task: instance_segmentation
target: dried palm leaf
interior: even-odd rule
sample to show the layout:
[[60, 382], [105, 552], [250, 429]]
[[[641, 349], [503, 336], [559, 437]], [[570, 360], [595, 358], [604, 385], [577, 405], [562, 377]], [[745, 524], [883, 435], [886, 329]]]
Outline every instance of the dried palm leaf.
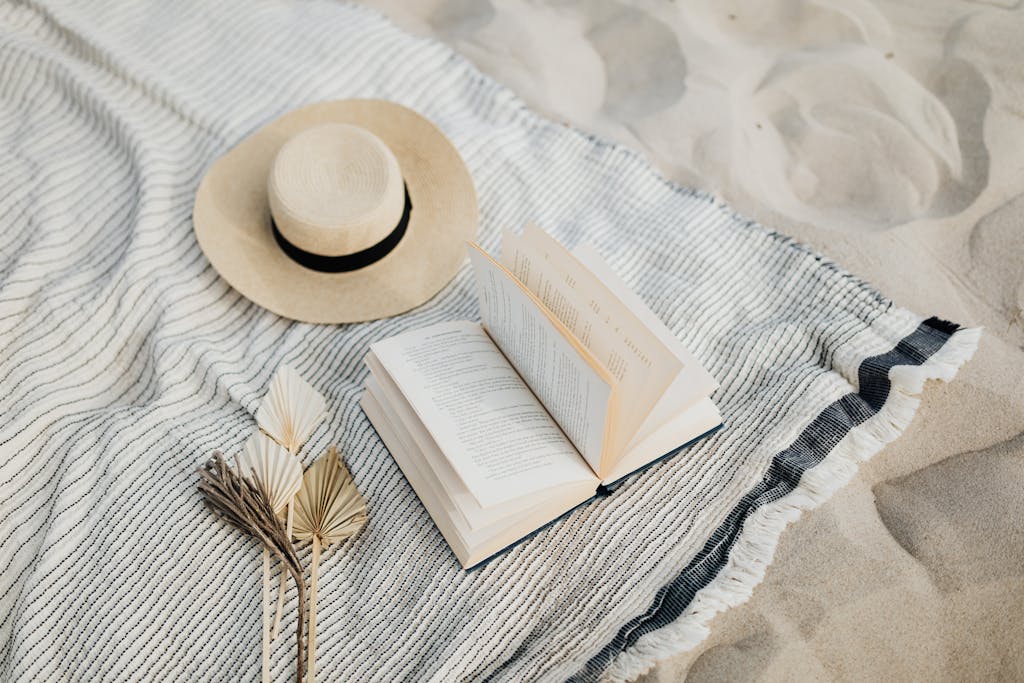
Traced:
[[325, 547], [346, 539], [359, 531], [366, 522], [366, 505], [347, 469], [341, 461], [336, 447], [331, 446], [324, 457], [317, 460], [304, 474], [301, 488], [295, 502], [296, 507], [294, 533], [296, 539], [312, 542], [317, 539]]
[[365, 525], [367, 517], [365, 501], [358, 491], [350, 474], [341, 461], [336, 448], [332, 446], [324, 457], [317, 460], [305, 473], [302, 487], [295, 500], [295, 518], [294, 535], [296, 539], [312, 542], [309, 621], [307, 683], [315, 683], [316, 612], [320, 554], [322, 548], [344, 540], [354, 535]]
[[308, 383], [293, 369], [286, 365], [281, 365], [272, 379], [268, 393], [261, 402], [256, 414], [256, 420], [263, 430], [294, 455], [310, 436], [325, 416], [326, 404], [325, 398]]
[[[302, 480], [302, 469], [298, 459], [290, 454], [281, 445], [265, 434], [257, 430], [245, 444], [242, 455], [235, 458], [240, 475], [250, 477], [268, 493], [269, 501], [275, 513], [279, 515], [283, 512], [300, 489]], [[268, 682], [270, 675], [271, 616], [269, 604], [271, 593], [270, 562], [270, 550], [263, 548], [263, 576], [261, 601], [262, 619], [262, 639], [261, 656], [263, 680]], [[282, 571], [279, 602], [283, 605], [283, 590], [286, 577]]]
[[246, 442], [241, 456], [236, 456], [236, 462], [241, 475], [250, 476], [268, 492], [270, 502], [276, 514], [280, 515], [298, 492], [302, 483], [302, 468], [300, 462], [279, 444], [264, 433], [257, 431]]
[[[256, 414], [257, 423], [267, 434], [284, 447], [294, 456], [325, 416], [326, 399], [288, 365], [281, 365], [273, 377], [267, 394], [261, 402]], [[269, 632], [264, 634], [265, 650], [269, 650], [269, 642], [276, 639], [281, 619], [285, 595], [285, 578], [282, 573], [279, 587], [277, 604], [272, 626]], [[290, 537], [292, 531], [293, 515], [289, 500], [286, 523], [286, 529]]]
[[256, 539], [267, 549], [276, 554], [295, 582], [298, 590], [299, 612], [296, 629], [297, 649], [297, 683], [301, 683], [303, 676], [303, 629], [305, 617], [305, 589], [302, 568], [293, 546], [285, 531], [283, 524], [271, 505], [268, 493], [262, 486], [249, 477], [241, 477], [228, 466], [219, 452], [215, 452], [212, 457], [199, 471], [201, 478], [199, 488], [208, 506], [228, 523]]

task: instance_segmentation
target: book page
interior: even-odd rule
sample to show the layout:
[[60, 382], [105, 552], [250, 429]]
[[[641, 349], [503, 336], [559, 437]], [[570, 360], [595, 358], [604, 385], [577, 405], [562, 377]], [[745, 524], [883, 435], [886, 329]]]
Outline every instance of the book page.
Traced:
[[703, 398], [688, 409], [676, 415], [650, 432], [646, 437], [630, 444], [624, 456], [613, 465], [604, 475], [603, 483], [610, 484], [663, 457], [678, 450], [683, 446], [721, 425], [722, 420], [717, 408], [709, 398]]
[[[397, 434], [401, 434], [404, 447], [401, 453], [392, 450], [392, 456], [399, 462], [409, 459], [417, 460], [433, 474], [443, 494], [443, 504], [468, 528], [476, 529], [510, 521], [537, 504], [538, 495], [545, 500], [555, 497], [569, 485], [543, 490], [537, 495], [526, 495], [507, 502], [483, 507], [470, 491], [400, 391], [390, 375], [371, 350], [367, 355], [366, 361], [372, 372], [366, 383], [367, 391], [377, 399]], [[593, 495], [595, 487], [594, 481], [588, 480], [583, 483], [583, 489]]]
[[594, 480], [594, 474], [545, 409], [480, 326], [469, 322], [450, 322], [412, 331], [370, 346], [381, 366], [386, 370], [467, 488], [483, 508], [565, 484]]
[[631, 448], [704, 398], [710, 396], [718, 387], [718, 382], [700, 363], [665, 324], [650, 310], [639, 296], [622, 280], [593, 247], [583, 244], [574, 251], [575, 257], [595, 275], [626, 305], [637, 314], [643, 324], [665, 344], [680, 361], [682, 369], [643, 422], [627, 448]]
[[659, 399], [682, 369], [681, 361], [644, 322], [593, 274], [560, 244], [536, 226], [528, 225], [522, 238], [508, 230], [503, 235], [502, 261], [566, 326], [609, 370], [617, 383], [621, 404], [615, 431], [618, 438], [611, 448], [615, 457], [619, 457]]
[[612, 378], [587, 349], [576, 342], [571, 333], [508, 271], [475, 245], [468, 251], [476, 274], [483, 325], [498, 346], [594, 471], [600, 473], [606, 439], [615, 411]]
[[528, 499], [532, 505], [517, 513], [497, 519], [494, 523], [481, 527], [469, 526], [452, 505], [441, 486], [439, 479], [403, 431], [405, 424], [388, 411], [386, 404], [369, 385], [361, 398], [360, 404], [402, 471], [464, 568], [473, 566], [527, 536], [533, 531], [557, 518], [594, 495], [596, 480], [543, 492]]
[[399, 461], [403, 456], [420, 461], [434, 473], [447, 502], [464, 519], [467, 526], [491, 524], [514, 515], [530, 504], [531, 498], [527, 496], [505, 503], [482, 507], [470, 491], [400, 391], [391, 376], [381, 365], [372, 350], [366, 357], [367, 364], [371, 369], [371, 375], [366, 382], [367, 392], [372, 394], [380, 403], [395, 431], [403, 435], [403, 453], [391, 452]]

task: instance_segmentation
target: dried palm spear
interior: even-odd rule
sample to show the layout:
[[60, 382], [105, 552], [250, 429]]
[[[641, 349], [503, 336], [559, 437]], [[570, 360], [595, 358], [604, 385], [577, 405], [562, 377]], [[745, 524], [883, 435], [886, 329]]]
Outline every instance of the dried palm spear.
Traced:
[[260, 427], [269, 435], [294, 455], [310, 436], [325, 416], [326, 399], [289, 366], [281, 365], [273, 377], [267, 394], [261, 402], [257, 410], [256, 419]]
[[208, 506], [226, 521], [244, 533], [255, 538], [278, 557], [295, 582], [298, 590], [299, 610], [296, 630], [297, 652], [297, 683], [301, 683], [303, 676], [303, 623], [305, 619], [305, 589], [302, 568], [293, 546], [280, 519], [273, 509], [268, 492], [251, 478], [239, 476], [224, 460], [220, 452], [215, 452], [212, 457], [199, 471], [201, 478], [199, 488]]
[[[267, 394], [261, 401], [256, 414], [257, 422], [262, 430], [290, 453], [301, 474], [301, 464], [295, 456], [325, 416], [326, 399], [288, 365], [281, 365], [273, 377]], [[264, 631], [263, 640], [264, 661], [268, 660], [270, 642], [276, 639], [280, 623], [285, 595], [285, 576], [281, 574], [276, 608], [272, 626]], [[290, 539], [293, 525], [293, 509], [290, 496], [287, 502], [286, 529]], [[269, 582], [269, 566], [264, 575]]]
[[270, 503], [275, 513], [280, 515], [302, 487], [302, 468], [300, 462], [280, 445], [268, 436], [257, 431], [249, 439], [244, 446], [242, 455], [235, 458], [238, 468], [242, 476], [249, 476], [267, 491]]
[[317, 595], [320, 557], [321, 549], [353, 536], [365, 525], [367, 517], [365, 502], [358, 491], [350, 474], [341, 461], [336, 448], [332, 446], [325, 455], [316, 461], [304, 474], [302, 487], [295, 500], [295, 516], [294, 535], [296, 539], [312, 542], [310, 594], [307, 679], [308, 683], [314, 683], [316, 675], [315, 662]]
[[[275, 514], [281, 515], [300, 489], [302, 478], [302, 469], [298, 459], [289, 454], [284, 448], [264, 433], [257, 431], [245, 444], [242, 455], [235, 458], [240, 475], [249, 477], [267, 493], [270, 504]], [[269, 602], [271, 594], [270, 575], [270, 551], [265, 547], [263, 551], [263, 575], [261, 600], [262, 622], [261, 668], [263, 683], [270, 683], [270, 669], [271, 617]], [[282, 597], [285, 577], [282, 571]], [[286, 526], [286, 538], [289, 533]]]

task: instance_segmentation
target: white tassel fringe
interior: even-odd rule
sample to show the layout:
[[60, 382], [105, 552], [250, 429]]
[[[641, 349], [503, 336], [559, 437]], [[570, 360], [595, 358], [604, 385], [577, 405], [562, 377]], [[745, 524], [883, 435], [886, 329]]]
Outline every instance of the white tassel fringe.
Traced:
[[699, 591], [684, 613], [672, 624], [646, 635], [615, 659], [602, 678], [607, 681], [626, 681], [644, 674], [660, 661], [696, 648], [709, 634], [709, 623], [716, 614], [746, 601], [763, 578], [772, 560], [782, 532], [804, 512], [820, 505], [851, 480], [860, 465], [902, 434], [916, 413], [920, 400], [917, 396], [928, 379], [951, 380], [962, 365], [973, 356], [981, 337], [981, 328], [960, 329], [934, 354], [920, 366], [895, 366], [890, 371], [891, 388], [885, 403], [877, 414], [853, 430], [816, 466], [804, 473], [797, 488], [780, 500], [757, 509], [744, 523], [741, 533], [730, 553], [727, 564], [711, 583]]

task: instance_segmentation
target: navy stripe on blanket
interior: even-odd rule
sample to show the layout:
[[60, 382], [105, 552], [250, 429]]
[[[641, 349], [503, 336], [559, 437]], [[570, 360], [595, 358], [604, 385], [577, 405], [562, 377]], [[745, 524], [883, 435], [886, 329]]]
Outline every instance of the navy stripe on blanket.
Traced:
[[711, 536], [701, 550], [675, 580], [660, 590], [647, 611], [622, 627], [613, 639], [578, 672], [569, 680], [578, 683], [597, 680], [614, 658], [635, 644], [642, 636], [669, 625], [681, 616], [699, 591], [711, 583], [728, 561], [729, 554], [740, 534], [746, 519], [762, 506], [779, 500], [793, 491], [798, 485], [804, 473], [819, 464], [850, 431], [878, 413], [885, 403], [891, 388], [889, 373], [894, 366], [917, 366], [922, 364], [942, 347], [960, 327], [953, 323], [933, 317], [924, 321], [887, 353], [865, 358], [859, 366], [859, 392], [845, 395], [825, 408], [801, 433], [792, 445], [774, 456], [765, 475], [743, 498]]

